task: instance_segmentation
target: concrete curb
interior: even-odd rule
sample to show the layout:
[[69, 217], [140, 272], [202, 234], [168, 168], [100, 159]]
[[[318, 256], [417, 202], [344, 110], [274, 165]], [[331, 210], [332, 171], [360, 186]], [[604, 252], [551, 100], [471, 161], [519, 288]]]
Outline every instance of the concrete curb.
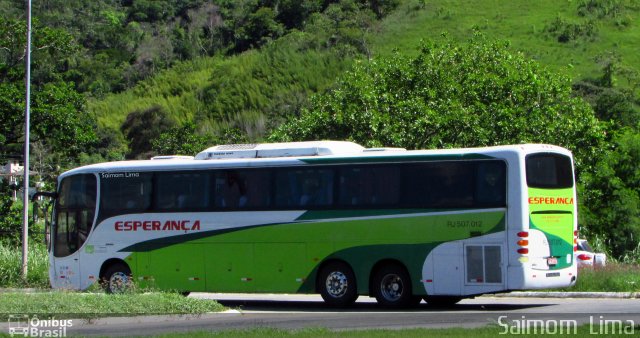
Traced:
[[604, 298], [621, 299], [640, 299], [640, 292], [542, 292], [520, 291], [515, 292], [505, 293], [500, 294], [486, 295], [489, 297], [516, 297], [539, 298], [577, 298], [600, 299]]

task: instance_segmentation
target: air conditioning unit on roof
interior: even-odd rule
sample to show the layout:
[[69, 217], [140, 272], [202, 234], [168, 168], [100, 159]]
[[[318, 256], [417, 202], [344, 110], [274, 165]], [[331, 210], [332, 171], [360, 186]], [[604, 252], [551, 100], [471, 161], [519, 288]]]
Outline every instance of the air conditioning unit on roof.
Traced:
[[353, 142], [339, 141], [308, 141], [306, 142], [299, 142], [277, 143], [253, 144], [221, 145], [209, 148], [197, 154], [195, 160], [223, 159], [244, 158], [266, 158], [289, 157], [317, 156], [347, 154], [361, 153], [365, 148]]

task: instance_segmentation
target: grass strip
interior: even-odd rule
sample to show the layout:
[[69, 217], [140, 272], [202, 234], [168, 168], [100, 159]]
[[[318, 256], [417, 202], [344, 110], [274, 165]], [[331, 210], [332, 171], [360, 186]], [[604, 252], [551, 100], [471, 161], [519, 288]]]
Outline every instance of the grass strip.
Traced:
[[578, 337], [597, 334], [608, 337], [626, 337], [640, 332], [640, 325], [632, 326], [619, 329], [607, 328], [606, 335], [604, 327], [584, 325], [563, 328], [562, 332], [556, 326], [557, 332], [544, 330], [555, 330], [538, 327], [536, 332], [533, 327], [528, 329], [524, 328], [520, 331], [516, 330], [512, 332], [498, 325], [489, 325], [479, 328], [455, 328], [433, 329], [424, 328], [414, 329], [390, 330], [384, 329], [362, 330], [334, 331], [323, 328], [310, 328], [298, 330], [288, 330], [269, 328], [263, 328], [239, 330], [233, 330], [210, 332], [190, 332], [170, 334], [157, 336], [162, 338], [175, 337], [231, 337], [235, 338], [266, 337], [338, 337], [389, 338], [430, 337], [493, 338], [501, 335], [508, 336], [516, 335], [520, 337], [529, 337], [574, 335]]
[[45, 317], [53, 316], [58, 319], [69, 318], [95, 318], [113, 316], [129, 316], [163, 314], [198, 314], [224, 311], [224, 307], [215, 301], [191, 298], [185, 297], [177, 293], [156, 292], [142, 293], [130, 293], [114, 295], [102, 293], [87, 293], [63, 291], [27, 293], [16, 293], [12, 292], [0, 294], [0, 321], [8, 319], [11, 314], [27, 314]]
[[49, 288], [49, 282], [48, 269], [49, 259], [45, 244], [39, 243], [30, 243], [28, 250], [28, 276], [26, 281], [22, 279], [22, 249], [19, 247], [13, 247], [0, 243], [0, 287], [9, 288]]
[[[630, 264], [620, 264], [614, 263], [602, 268], [583, 268], [579, 269], [577, 281], [576, 285], [570, 288], [567, 288], [562, 291], [581, 292], [640, 292], [640, 265]], [[552, 291], [559, 291], [557, 290], [549, 290]]]

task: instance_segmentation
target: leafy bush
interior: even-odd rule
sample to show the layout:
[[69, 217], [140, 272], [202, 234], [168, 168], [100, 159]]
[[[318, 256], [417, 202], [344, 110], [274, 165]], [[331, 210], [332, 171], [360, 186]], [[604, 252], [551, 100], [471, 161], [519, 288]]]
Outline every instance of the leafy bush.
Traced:
[[624, 1], [620, 0], [581, 0], [578, 4], [578, 15], [583, 16], [595, 16], [598, 18], [612, 17], [615, 18], [621, 16], [625, 9]]
[[22, 217], [21, 208], [14, 206], [9, 189], [0, 189], [0, 244], [10, 246], [18, 246], [21, 242]]
[[583, 173], [583, 182], [581, 198], [580, 221], [581, 232], [590, 237], [601, 235], [605, 236], [604, 243], [611, 252], [614, 258], [624, 259], [626, 255], [628, 260], [631, 253], [638, 250], [640, 235], [640, 170], [637, 165], [640, 161], [640, 135], [629, 129], [624, 129], [614, 135], [610, 150], [604, 151], [598, 155], [598, 162], [593, 169]]
[[583, 38], [590, 40], [594, 40], [599, 30], [594, 20], [588, 20], [582, 23], [570, 22], [558, 15], [551, 23], [547, 25], [545, 30], [557, 38], [558, 42], [565, 43]]

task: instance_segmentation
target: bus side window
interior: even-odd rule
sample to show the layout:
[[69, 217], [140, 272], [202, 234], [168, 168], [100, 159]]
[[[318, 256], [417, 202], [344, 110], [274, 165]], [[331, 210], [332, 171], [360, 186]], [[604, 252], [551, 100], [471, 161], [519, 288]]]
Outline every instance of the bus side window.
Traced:
[[480, 163], [477, 170], [476, 191], [476, 202], [479, 206], [496, 207], [501, 207], [505, 205], [506, 197], [506, 175], [505, 164], [502, 162], [491, 161], [493, 162]]
[[288, 208], [310, 208], [328, 206], [333, 203], [333, 170], [329, 169], [299, 169], [278, 171], [276, 175], [276, 206]]
[[208, 173], [200, 171], [194, 171], [192, 172], [173, 173], [169, 172], [156, 174], [156, 184], [154, 189], [155, 199], [155, 208], [161, 211], [166, 210], [192, 210], [197, 211], [207, 209], [209, 202], [209, 192], [207, 188], [210, 177]]
[[295, 170], [278, 170], [276, 173], [276, 179], [275, 187], [276, 191], [275, 196], [276, 202], [276, 206], [284, 208], [297, 206], [299, 199], [300, 192], [299, 194], [298, 190], [297, 177]]
[[333, 171], [328, 169], [317, 169], [315, 170], [310, 170], [305, 172], [303, 181], [302, 194], [300, 198], [300, 206], [327, 206], [333, 204]]
[[147, 211], [151, 205], [152, 193], [151, 194], [152, 180], [152, 174], [148, 173], [141, 173], [135, 177], [101, 179], [101, 217], [102, 219], [116, 215]]
[[347, 206], [354, 206], [361, 205], [365, 202], [360, 198], [360, 192], [362, 188], [363, 183], [361, 179], [363, 177], [359, 174], [363, 171], [359, 168], [346, 168], [341, 170], [339, 179], [340, 185], [340, 194], [339, 201], [340, 205]]
[[243, 203], [243, 207], [249, 209], [256, 209], [267, 208], [270, 204], [271, 178], [269, 170], [245, 170], [241, 172], [244, 180], [246, 195], [245, 194], [246, 199]]
[[246, 182], [243, 176], [236, 170], [219, 171], [216, 175], [215, 193], [216, 199], [216, 208], [229, 209], [242, 208], [246, 206], [248, 199], [247, 195]]
[[124, 188], [123, 191], [127, 192], [126, 194], [128, 197], [125, 207], [125, 209], [136, 210], [145, 210], [149, 207], [151, 194], [150, 190], [151, 186], [150, 182], [139, 181], [131, 185], [131, 189]]
[[260, 170], [248, 169], [246, 170], [230, 170], [220, 171], [215, 174], [214, 194], [215, 206], [216, 209], [260, 209], [268, 207], [270, 202], [270, 170]]

